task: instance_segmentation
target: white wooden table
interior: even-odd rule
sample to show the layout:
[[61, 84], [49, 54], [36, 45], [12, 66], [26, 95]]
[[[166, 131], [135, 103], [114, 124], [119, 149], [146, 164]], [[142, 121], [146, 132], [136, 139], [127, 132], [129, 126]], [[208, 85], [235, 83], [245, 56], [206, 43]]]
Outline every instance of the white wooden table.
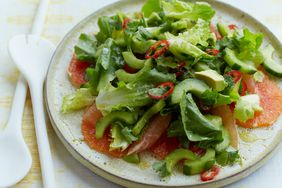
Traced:
[[[33, 17], [39, 1], [37, 0], [0, 0], [0, 95], [0, 128], [4, 126], [7, 119], [18, 75], [18, 72], [8, 56], [7, 45], [9, 39], [14, 35], [22, 33], [28, 33], [32, 22]], [[86, 16], [98, 9], [106, 5], [116, 1], [117, 0], [51, 0], [45, 25], [42, 35], [46, 38], [57, 44], [66, 33], [77, 23]], [[50, 126], [49, 127], [49, 133], [55, 166], [56, 176], [58, 187], [63, 188], [110, 187], [120, 187], [92, 173], [73, 158], [69, 154], [60, 142]], [[246, 11], [261, 21], [271, 29], [282, 42], [282, 0], [224, 0], [227, 2]], [[273, 158], [264, 166], [248, 177], [240, 181], [227, 187], [238, 188], [282, 187], [282, 180], [281, 176], [282, 168], [282, 146]], [[14, 187], [42, 187], [41, 181], [40, 166], [36, 145], [30, 96], [27, 99], [23, 123], [23, 130], [25, 138], [33, 155], [33, 166], [28, 176]]]

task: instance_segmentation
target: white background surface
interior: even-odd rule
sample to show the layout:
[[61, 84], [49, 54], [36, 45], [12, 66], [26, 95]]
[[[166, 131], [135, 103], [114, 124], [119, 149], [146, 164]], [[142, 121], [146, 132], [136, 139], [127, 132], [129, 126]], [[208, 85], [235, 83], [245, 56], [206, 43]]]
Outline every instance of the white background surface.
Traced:
[[[32, 20], [35, 11], [37, 6], [38, 0], [0, 0], [0, 105], [5, 102], [1, 101], [1, 97], [6, 96], [12, 96], [14, 91], [16, 78], [17, 74], [14, 66], [10, 60], [7, 51], [7, 45], [8, 39], [17, 34], [24, 33], [28, 33]], [[62, 37], [77, 23], [86, 16], [104, 6], [117, 0], [51, 0], [44, 30], [42, 35], [57, 44]], [[91, 172], [74, 159], [69, 154], [60, 142], [57, 137], [53, 135], [50, 139], [53, 140], [51, 144], [53, 153], [56, 172], [56, 179], [59, 187], [77, 188], [80, 187], [120, 187], [107, 181]], [[251, 14], [270, 28], [281, 41], [282, 39], [282, 0], [224, 0], [229, 3]], [[236, 188], [265, 188], [263, 187], [277, 188], [282, 187], [282, 180], [281, 176], [282, 170], [282, 147], [280, 147], [273, 157], [264, 166], [248, 177], [227, 187]], [[9, 108], [0, 108], [0, 127], [4, 125], [8, 116]], [[42, 187], [41, 181], [35, 180], [26, 185], [18, 187]], [[16, 76], [8, 81], [4, 79], [14, 74]]]

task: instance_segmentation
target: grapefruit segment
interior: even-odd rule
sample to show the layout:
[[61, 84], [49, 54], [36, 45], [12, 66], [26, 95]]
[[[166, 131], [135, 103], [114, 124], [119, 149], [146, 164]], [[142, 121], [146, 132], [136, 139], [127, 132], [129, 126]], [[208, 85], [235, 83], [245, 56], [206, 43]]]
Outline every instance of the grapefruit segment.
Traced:
[[108, 128], [105, 132], [104, 136], [100, 139], [96, 139], [95, 131], [96, 125], [96, 123], [102, 116], [101, 112], [97, 109], [95, 103], [87, 109], [86, 110], [83, 116], [82, 125], [82, 133], [84, 137], [85, 142], [87, 143], [89, 147], [101, 153], [111, 156], [119, 158], [123, 157], [127, 152], [127, 151], [114, 150], [110, 151], [109, 150], [109, 146], [111, 142], [110, 129]]
[[70, 64], [68, 68], [68, 72], [71, 82], [75, 87], [79, 87], [82, 84], [86, 83], [85, 77], [85, 73], [86, 69], [90, 66], [90, 63], [83, 61], [79, 61], [74, 54], [71, 60]]
[[161, 137], [149, 150], [153, 155], [155, 157], [158, 159], [163, 159], [170, 153], [176, 149], [181, 145], [176, 137], [167, 137], [166, 132], [161, 136]]
[[249, 93], [257, 93], [260, 97], [260, 105], [263, 109], [263, 111], [261, 112], [256, 113], [254, 118], [249, 120], [245, 122], [241, 122], [237, 120], [237, 124], [244, 127], [248, 128], [263, 127], [271, 126], [277, 119], [280, 115], [282, 111], [282, 91], [274, 81], [270, 80], [270, 78], [265, 74], [263, 82], [255, 82], [251, 76], [244, 76], [243, 78], [246, 82], [248, 86], [248, 89]]

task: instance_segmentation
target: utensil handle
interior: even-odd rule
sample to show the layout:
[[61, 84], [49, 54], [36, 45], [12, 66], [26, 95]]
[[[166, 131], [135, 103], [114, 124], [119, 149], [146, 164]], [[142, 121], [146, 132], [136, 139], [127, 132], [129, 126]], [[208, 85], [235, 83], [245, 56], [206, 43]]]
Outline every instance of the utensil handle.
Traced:
[[30, 85], [31, 96], [33, 105], [34, 120], [36, 133], [38, 148], [41, 165], [41, 169], [44, 188], [55, 188], [55, 180], [51, 152], [48, 138], [46, 122], [43, 101], [43, 87], [39, 80], [38, 82], [33, 82], [35, 83], [39, 83], [34, 85]]
[[25, 104], [27, 89], [27, 84], [23, 76], [21, 74], [18, 79], [18, 80], [15, 92], [13, 99], [10, 115], [8, 120], [6, 129], [13, 132], [14, 133], [19, 133], [21, 132], [22, 118]]
[[[43, 100], [43, 96], [42, 92], [43, 90], [42, 85], [39, 84], [37, 89], [30, 87], [33, 106], [34, 117], [38, 148], [41, 166], [42, 177], [43, 181], [44, 188], [55, 188], [55, 181], [53, 165], [50, 147], [48, 137], [46, 124], [44, 110]], [[41, 35], [43, 29], [48, 8], [49, 0], [41, 0], [37, 10], [31, 30], [31, 34], [37, 36]]]
[[39, 5], [35, 16], [34, 19], [31, 31], [31, 34], [38, 36], [40, 36], [42, 32], [44, 26], [45, 20], [45, 19], [47, 12], [48, 8], [49, 0], [41, 0], [41, 1]]

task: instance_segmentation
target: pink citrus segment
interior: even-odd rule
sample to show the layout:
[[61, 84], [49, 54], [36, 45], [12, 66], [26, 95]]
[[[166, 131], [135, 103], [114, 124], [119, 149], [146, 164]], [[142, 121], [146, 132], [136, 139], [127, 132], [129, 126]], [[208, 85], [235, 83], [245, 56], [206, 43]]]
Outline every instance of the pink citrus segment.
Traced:
[[249, 93], [257, 93], [260, 97], [260, 104], [263, 109], [264, 110], [260, 113], [256, 113], [254, 118], [245, 122], [241, 122], [237, 120], [237, 124], [241, 125], [241, 126], [249, 128], [262, 127], [271, 126], [277, 119], [280, 115], [282, 111], [282, 91], [274, 81], [270, 80], [270, 78], [265, 74], [263, 82], [254, 82], [254, 80], [250, 77], [243, 77], [246, 81]]
[[96, 139], [95, 133], [96, 123], [102, 116], [101, 112], [97, 109], [95, 104], [94, 104], [88, 108], [85, 112], [83, 116], [82, 127], [82, 133], [84, 137], [85, 142], [89, 145], [89, 147], [101, 153], [111, 156], [119, 158], [123, 157], [127, 152], [128, 151], [121, 151], [117, 150], [109, 151], [110, 147], [109, 146], [111, 142], [110, 131], [111, 130], [107, 129], [104, 135], [101, 139]]

